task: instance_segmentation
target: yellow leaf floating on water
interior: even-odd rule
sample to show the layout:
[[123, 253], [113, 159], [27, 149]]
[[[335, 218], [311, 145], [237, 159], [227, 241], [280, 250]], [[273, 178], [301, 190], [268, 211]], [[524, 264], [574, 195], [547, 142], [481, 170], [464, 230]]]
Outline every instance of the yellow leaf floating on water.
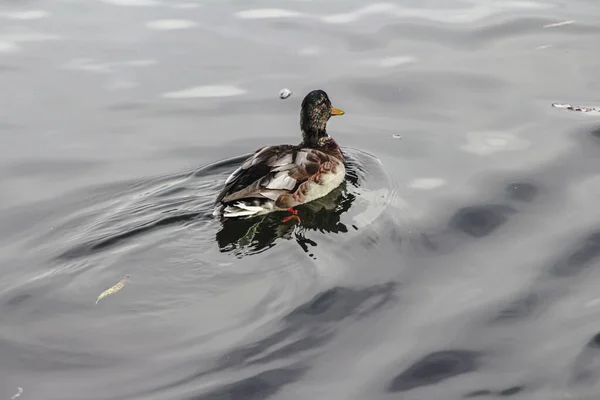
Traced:
[[129, 275], [127, 275], [120, 281], [116, 284], [99, 295], [97, 299], [95, 304], [97, 304], [101, 299], [105, 297], [113, 294], [117, 292], [123, 288]]

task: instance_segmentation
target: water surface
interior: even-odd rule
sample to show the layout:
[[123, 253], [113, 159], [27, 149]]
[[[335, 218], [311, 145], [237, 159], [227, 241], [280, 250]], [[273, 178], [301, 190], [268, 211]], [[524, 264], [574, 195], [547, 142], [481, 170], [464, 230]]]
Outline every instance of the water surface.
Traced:
[[[0, 8], [0, 247], [0, 397], [49, 400], [128, 399], [494, 399], [596, 399], [599, 392], [600, 232], [600, 121], [596, 116], [549, 107], [554, 102], [598, 107], [600, 8], [594, 1], [401, 1], [381, 3], [362, 1], [241, 1], [65, 0], [53, 2], [4, 3]], [[221, 224], [212, 214], [212, 201], [226, 177], [247, 154], [264, 145], [299, 142], [298, 109], [305, 92], [321, 87], [346, 114], [330, 121], [329, 130], [349, 157], [347, 182], [327, 198], [301, 210], [304, 225], [283, 224], [276, 215], [260, 222]], [[125, 288], [94, 305], [98, 295], [129, 274]], [[277, 92], [287, 87], [295, 94], [281, 101]]]

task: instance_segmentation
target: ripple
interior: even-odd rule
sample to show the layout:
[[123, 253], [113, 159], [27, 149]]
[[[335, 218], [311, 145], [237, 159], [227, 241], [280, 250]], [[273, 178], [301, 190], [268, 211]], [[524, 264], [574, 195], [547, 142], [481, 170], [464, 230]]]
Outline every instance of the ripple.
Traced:
[[16, 52], [21, 50], [20, 43], [31, 43], [51, 41], [58, 40], [62, 37], [56, 35], [41, 33], [33, 31], [23, 33], [15, 34], [0, 34], [0, 53], [9, 53]]
[[474, 237], [481, 237], [489, 235], [501, 226], [507, 221], [509, 216], [516, 211], [510, 207], [502, 205], [490, 204], [491, 205], [466, 207], [459, 210], [452, 218], [449, 225], [455, 228]]
[[10, 41], [6, 41], [0, 40], [0, 53], [11, 53], [19, 51], [22, 48], [15, 43]]
[[161, 97], [168, 99], [181, 99], [204, 98], [209, 98], [230, 97], [244, 95], [246, 91], [235, 86], [223, 85], [208, 85], [206, 86], [200, 86], [188, 88], [183, 90], [164, 93]]
[[97, 0], [105, 3], [117, 6], [128, 7], [147, 7], [160, 5], [161, 3], [155, 0]]
[[235, 15], [239, 18], [246, 19], [260, 19], [283, 18], [288, 18], [299, 17], [303, 15], [302, 13], [295, 11], [291, 10], [270, 8], [271, 9], [253, 9], [239, 12]]
[[323, 53], [324, 51], [325, 50], [317, 46], [308, 46], [310, 47], [305, 47], [300, 49], [298, 52], [299, 55], [304, 56], [315, 56]]
[[284, 386], [298, 380], [304, 373], [306, 369], [294, 368], [280, 368], [266, 371], [253, 376], [225, 386], [200, 397], [194, 396], [194, 400], [234, 399], [257, 400], [263, 400], [275, 394]]
[[64, 64], [61, 68], [71, 70], [82, 71], [96, 73], [115, 73], [119, 68], [126, 67], [145, 67], [157, 64], [157, 60], [151, 59], [146, 59], [112, 62], [103, 62], [87, 58], [76, 58]]
[[392, 57], [390, 56], [379, 60], [379, 65], [384, 68], [389, 68], [416, 62], [418, 58], [411, 56], [398, 56]]
[[181, 3], [177, 4], [174, 4], [170, 7], [177, 9], [195, 9], [200, 7], [200, 5], [195, 3]]
[[380, 3], [378, 4], [369, 5], [349, 13], [336, 14], [328, 16], [322, 18], [322, 21], [329, 23], [336, 24], [341, 24], [353, 22], [358, 20], [364, 16], [368, 15], [385, 13], [397, 11], [398, 8], [395, 5], [386, 3]]
[[408, 55], [406, 56], [388, 56], [383, 58], [370, 60], [365, 60], [358, 63], [365, 65], [371, 65], [376, 66], [382, 68], [392, 68], [397, 67], [402, 65], [414, 63], [418, 61], [418, 58], [413, 56]]
[[[77, 340], [78, 348], [106, 354], [119, 354], [120, 350], [108, 351], [116, 340], [129, 351], [141, 351], [148, 344], [139, 342], [140, 330], [145, 330], [156, 354], [168, 355], [156, 373], [170, 371], [167, 378], [154, 380], [148, 389], [190, 386], [189, 391], [209, 397], [244, 393], [261, 399], [282, 385], [268, 379], [282, 380], [280, 372], [258, 374], [249, 367], [242, 377], [222, 373], [219, 384], [198, 393], [196, 380], [207, 374], [253, 366], [272, 370], [271, 363], [306, 358], [333, 338], [340, 320], [369, 317], [394, 299], [395, 283], [359, 288], [335, 287], [314, 292], [320, 276], [300, 248], [325, 244], [323, 252], [342, 251], [344, 241], [332, 232], [325, 242], [324, 233], [331, 229], [341, 235], [365, 236], [365, 232], [346, 229], [355, 215], [372, 207], [367, 196], [354, 206], [353, 201], [335, 202], [333, 210], [324, 202], [311, 205], [317, 209], [311, 221], [309, 204], [304, 206], [303, 226], [259, 253], [251, 254], [259, 259], [249, 263], [227, 251], [219, 252], [214, 239], [220, 222], [211, 216], [214, 198], [225, 177], [247, 156], [241, 156], [189, 171], [104, 188], [63, 218], [56, 217], [52, 232], [44, 232], [30, 241], [30, 248], [54, 255], [48, 262], [53, 268], [43, 278], [15, 284], [0, 300], [8, 308], [17, 307], [36, 310], [36, 323], [43, 324], [58, 317], [51, 311], [54, 306], [79, 315], [79, 329], [65, 334], [59, 324], [52, 325], [63, 339], [51, 352], [59, 352]], [[358, 151], [344, 149], [349, 161], [347, 185], [358, 198], [387, 182], [379, 162]], [[124, 273], [130, 274], [131, 280], [120, 296], [87, 314], [83, 310], [92, 305], [98, 295]], [[223, 358], [202, 366], [202, 371], [190, 374], [189, 365], [196, 365], [207, 345]], [[202, 323], [198, 324], [189, 315], [189, 308], [203, 303]], [[264, 332], [247, 340], [248, 332], [280, 323], [274, 333]], [[96, 358], [90, 368], [101, 368], [112, 363], [112, 358]], [[73, 367], [84, 361], [88, 354], [76, 352], [71, 356]], [[382, 200], [370, 214], [372, 220], [382, 213]], [[38, 342], [33, 328], [25, 341], [29, 345]], [[94, 335], [98, 326], [113, 326], [100, 336]], [[173, 375], [183, 363], [189, 367], [185, 374]], [[148, 330], [158, 314], [162, 324]], [[52, 293], [53, 302], [44, 301], [44, 293]], [[171, 332], [170, 341], [160, 341], [167, 331]], [[172, 333], [172, 326], [180, 327]]]
[[[343, 148], [346, 159], [346, 182], [322, 198], [297, 208], [301, 222], [297, 230], [295, 225], [282, 224], [280, 213], [272, 213], [256, 219], [225, 219], [216, 237], [222, 252], [231, 252], [239, 257], [260, 253], [272, 247], [277, 240], [289, 237], [295, 232], [295, 240], [309, 256], [314, 257], [312, 248], [318, 244], [307, 236], [308, 232], [313, 231], [341, 234], [349, 234], [349, 224], [356, 229], [365, 228], [375, 223], [395, 200], [389, 176], [382, 166], [380, 161], [367, 153], [353, 149]], [[232, 170], [243, 160], [241, 159], [229, 168]], [[208, 171], [203, 168], [203, 174]]]
[[537, 10], [550, 7], [549, 5], [536, 2], [510, 2], [491, 5], [484, 5], [465, 8], [412, 8], [400, 6], [390, 3], [379, 3], [368, 5], [350, 12], [335, 14], [323, 17], [319, 17], [321, 21], [331, 24], [346, 24], [355, 22], [367, 16], [382, 14], [388, 17], [405, 18], [418, 18], [443, 23], [448, 23], [459, 24], [475, 22], [494, 15], [511, 9], [530, 10]]
[[600, 232], [595, 232], [581, 239], [580, 240], [569, 253], [560, 258], [551, 268], [550, 270], [553, 275], [559, 277], [564, 277], [577, 275], [587, 268], [596, 265], [594, 264], [600, 257]]
[[28, 10], [30, 11], [8, 12], [0, 13], [0, 17], [3, 17], [8, 19], [19, 20], [34, 20], [46, 18], [52, 15], [48, 12], [43, 10]]
[[480, 354], [472, 351], [458, 350], [446, 350], [432, 353], [417, 361], [405, 371], [393, 379], [388, 388], [389, 392], [398, 392], [411, 390], [418, 387], [432, 385], [455, 376], [468, 373], [476, 370]]
[[507, 132], [472, 132], [467, 134], [467, 142], [461, 146], [462, 150], [471, 153], [479, 155], [489, 155], [500, 152], [509, 151], [523, 150], [529, 147], [531, 143], [514, 134]]
[[445, 185], [448, 183], [444, 179], [432, 177], [433, 178], [419, 178], [415, 179], [408, 183], [409, 188], [424, 190], [429, 190], [437, 188]]
[[160, 20], [148, 21], [145, 25], [148, 29], [157, 30], [174, 30], [189, 29], [193, 27], [197, 26], [197, 23], [193, 21], [181, 19], [164, 19]]
[[560, 22], [547, 24], [542, 27], [544, 28], [558, 27], [568, 25], [575, 23], [575, 21], [571, 20], [567, 20], [569, 21], [564, 21]]
[[505, 189], [510, 199], [523, 202], [531, 202], [538, 196], [540, 189], [538, 186], [532, 183], [524, 182], [517, 182], [508, 185]]

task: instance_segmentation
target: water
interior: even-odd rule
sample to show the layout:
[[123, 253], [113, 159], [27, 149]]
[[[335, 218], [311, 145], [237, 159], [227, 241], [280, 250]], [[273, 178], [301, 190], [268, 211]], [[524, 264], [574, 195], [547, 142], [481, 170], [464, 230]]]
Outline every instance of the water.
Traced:
[[[600, 88], [598, 47], [600, 8], [594, 1], [400, 1], [380, 4], [363, 1], [300, 1], [274, 2], [122, 0], [64, 1], [5, 3], [0, 8], [0, 265], [0, 398], [43, 399], [346, 399], [596, 399], [600, 391], [600, 291], [600, 207], [600, 121], [597, 116], [549, 107], [554, 102], [597, 108]], [[212, 202], [225, 178], [245, 156], [262, 145], [299, 142], [298, 111], [303, 95], [315, 88], [322, 88], [346, 115], [331, 120], [329, 130], [348, 155], [348, 179], [342, 187], [318, 203], [300, 210], [305, 225], [281, 224], [277, 218], [223, 225], [212, 216]], [[94, 304], [98, 295], [129, 274], [124, 288]], [[280, 101], [280, 89], [289, 87], [295, 94]]]

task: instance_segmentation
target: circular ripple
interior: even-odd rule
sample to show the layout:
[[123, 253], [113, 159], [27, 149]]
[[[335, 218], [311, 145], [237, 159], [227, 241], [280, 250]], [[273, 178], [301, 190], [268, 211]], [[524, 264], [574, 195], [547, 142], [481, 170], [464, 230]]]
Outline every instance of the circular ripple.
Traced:
[[[213, 215], [215, 198], [226, 178], [247, 156], [242, 156], [204, 166], [196, 170], [92, 190], [88, 188], [89, 200], [81, 201], [61, 217], [54, 217], [53, 230], [28, 241], [30, 252], [46, 257], [24, 281], [16, 282], [0, 295], [0, 306], [17, 307], [34, 317], [18, 343], [4, 343], [18, 353], [29, 347], [68, 367], [84, 367], [102, 370], [127, 359], [147, 356], [150, 342], [153, 355], [161, 358], [161, 363], [150, 363], [142, 375], [147, 387], [147, 376], [161, 377], [152, 382], [156, 389], [176, 380], [173, 375], [180, 365], [195, 364], [208, 354], [228, 354], [252, 333], [264, 336], [260, 331], [289, 319], [290, 313], [314, 294], [328, 272], [319, 269], [313, 261], [318, 251], [320, 256], [351, 257], [353, 252], [361, 252], [360, 241], [371, 239], [365, 229], [381, 219], [394, 197], [390, 178], [377, 158], [355, 149], [344, 149], [347, 159], [347, 180], [334, 194], [299, 208], [303, 225], [283, 224], [279, 215], [250, 228], [246, 242], [219, 243], [219, 234], [224, 228], [219, 218]], [[129, 278], [122, 289], [94, 304], [98, 295], [128, 274]], [[342, 268], [348, 263], [342, 261], [325, 263], [329, 269]], [[280, 340], [289, 341], [296, 331], [293, 327], [283, 333]], [[37, 332], [62, 338], [50, 344]], [[114, 387], [122, 387], [118, 378], [103, 380], [103, 388], [110, 380]], [[12, 336], [0, 329], [0, 341]], [[78, 320], [77, 327], [65, 328], [67, 323]], [[90, 354], [103, 354], [90, 363]], [[86, 389], [93, 390], [94, 383], [86, 382]], [[269, 358], [267, 353], [255, 357]]]

